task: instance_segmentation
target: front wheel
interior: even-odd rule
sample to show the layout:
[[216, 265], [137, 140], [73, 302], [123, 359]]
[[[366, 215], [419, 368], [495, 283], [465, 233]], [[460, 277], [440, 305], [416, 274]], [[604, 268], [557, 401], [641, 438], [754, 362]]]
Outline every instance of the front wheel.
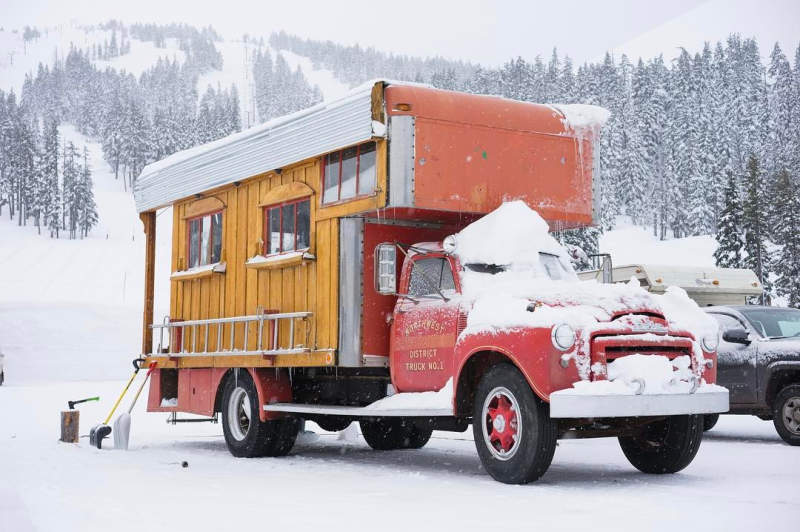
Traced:
[[703, 415], [687, 415], [683, 416], [670, 416], [665, 419], [645, 425], [636, 435], [619, 437], [619, 442], [624, 454], [631, 464], [642, 472], [650, 474], [657, 474], [676, 473], [689, 465], [697, 454], [702, 440], [703, 428]]
[[227, 379], [224, 386], [222, 404], [223, 432], [229, 452], [237, 457], [282, 456], [288, 454], [294, 444], [299, 428], [299, 419], [291, 417], [262, 422], [259, 416], [259, 403], [256, 389], [249, 372], [241, 371], [237, 377], [231, 377]]
[[509, 364], [499, 364], [489, 369], [480, 381], [476, 391], [473, 422], [474, 441], [483, 466], [494, 479], [507, 484], [525, 484], [540, 478], [549, 467], [555, 451], [557, 436], [556, 424], [549, 417], [549, 407], [535, 396], [527, 381], [515, 367]]
[[791, 385], [783, 388], [778, 394], [773, 405], [773, 421], [776, 429], [781, 438], [787, 443], [794, 446], [800, 445], [800, 385]]

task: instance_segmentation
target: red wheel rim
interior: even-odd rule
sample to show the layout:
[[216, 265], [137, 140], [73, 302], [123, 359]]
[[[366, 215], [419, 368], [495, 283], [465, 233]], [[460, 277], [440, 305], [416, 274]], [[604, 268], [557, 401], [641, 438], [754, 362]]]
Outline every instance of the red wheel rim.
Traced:
[[483, 434], [485, 443], [494, 456], [502, 460], [508, 460], [515, 454], [518, 447], [519, 437], [521, 429], [521, 421], [518, 415], [519, 407], [516, 399], [510, 391], [502, 387], [498, 387], [488, 394], [484, 402], [483, 411]]

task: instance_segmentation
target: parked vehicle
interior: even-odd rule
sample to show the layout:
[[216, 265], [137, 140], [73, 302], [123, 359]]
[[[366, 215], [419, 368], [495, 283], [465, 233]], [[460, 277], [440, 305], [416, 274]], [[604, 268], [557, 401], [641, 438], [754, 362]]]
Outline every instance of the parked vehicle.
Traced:
[[4, 382], [4, 355], [1, 350], [0, 353], [0, 384], [1, 386]]
[[[800, 310], [794, 309], [752, 305], [748, 306], [718, 306], [705, 309], [719, 322], [723, 337], [718, 352], [718, 383], [730, 390], [730, 414], [746, 414], [755, 415], [763, 419], [772, 419], [779, 435], [790, 445], [800, 445]], [[718, 416], [706, 416], [706, 430], [713, 428]]]
[[[627, 282], [634, 276], [648, 292], [663, 294], [669, 286], [678, 286], [685, 290], [688, 296], [694, 300], [702, 307], [716, 305], [746, 305], [748, 298], [761, 296], [762, 286], [754, 272], [749, 269], [685, 266], [650, 264], [633, 264], [614, 266], [605, 263], [606, 269], [601, 268], [579, 272], [580, 279], [595, 279], [601, 282]], [[602, 278], [605, 270], [606, 279]], [[612, 260], [609, 255], [607, 261]]]
[[[157, 363], [148, 395], [149, 412], [188, 412], [214, 419], [221, 412], [225, 441], [233, 456], [281, 456], [291, 451], [301, 418], [338, 431], [357, 420], [368, 445], [377, 450], [422, 448], [434, 429], [464, 431], [472, 424], [477, 450], [487, 471], [500, 482], [523, 483], [537, 479], [549, 467], [558, 437], [616, 436], [632, 465], [647, 473], [673, 473], [689, 465], [700, 446], [703, 414], [727, 410], [727, 390], [700, 384], [715, 382], [716, 326], [701, 311], [688, 322], [711, 322], [712, 334], [692, 332], [666, 316], [654, 298], [638, 288], [579, 283], [563, 250], [547, 232], [549, 227], [582, 227], [593, 223], [598, 156], [593, 146], [605, 111], [591, 106], [556, 107], [434, 89], [418, 85], [380, 81], [363, 86], [342, 98], [170, 157], [145, 168], [134, 187], [135, 197], [146, 234], [143, 364]], [[678, 393], [648, 395], [645, 382], [620, 383], [630, 394], [592, 393], [606, 381], [608, 368], [633, 352], [661, 357], [672, 373], [673, 362], [681, 367]], [[476, 300], [464, 293], [470, 279], [478, 287], [492, 285], [522, 271], [535, 286], [532, 291], [507, 289], [519, 326], [467, 327], [476, 317]], [[153, 322], [153, 297], [156, 209], [173, 206], [170, 315], [162, 322]], [[487, 231], [476, 252], [466, 252], [469, 230]], [[518, 214], [523, 222], [492, 227], [502, 204], [503, 215]], [[508, 231], [521, 231], [519, 240], [507, 241]], [[581, 391], [571, 387], [576, 381], [590, 385]]]

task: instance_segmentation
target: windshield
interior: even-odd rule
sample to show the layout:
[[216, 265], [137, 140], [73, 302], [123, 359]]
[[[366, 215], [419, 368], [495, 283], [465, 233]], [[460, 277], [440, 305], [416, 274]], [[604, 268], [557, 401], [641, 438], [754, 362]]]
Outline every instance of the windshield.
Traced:
[[[539, 254], [541, 269], [546, 273], [547, 277], [553, 280], [561, 280], [570, 279], [571, 275], [558, 256], [554, 254], [540, 252]], [[479, 273], [484, 273], [493, 275], [515, 269], [525, 270], [524, 265], [514, 265], [517, 267], [512, 269], [511, 265], [485, 264], [483, 263], [469, 263], [464, 265], [468, 270]]]
[[753, 309], [743, 309], [741, 312], [755, 330], [765, 337], [770, 338], [800, 337], [800, 310], [777, 308], [755, 308]]

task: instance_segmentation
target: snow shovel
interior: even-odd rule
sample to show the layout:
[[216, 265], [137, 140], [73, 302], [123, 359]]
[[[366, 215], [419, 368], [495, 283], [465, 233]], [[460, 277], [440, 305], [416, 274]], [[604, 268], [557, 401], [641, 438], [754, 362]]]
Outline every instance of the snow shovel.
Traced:
[[145, 385], [156, 365], [156, 361], [150, 364], [150, 366], [145, 377], [131, 403], [127, 412], [124, 412], [115, 420], [113, 429], [114, 445], [115, 449], [128, 450], [131, 421], [131, 413]]
[[135, 370], [111, 410], [104, 422], [97, 425], [91, 428], [89, 433], [90, 445], [95, 446], [100, 449], [102, 445], [102, 440], [110, 434], [112, 429], [108, 424], [116, 409], [126, 393], [139, 371], [139, 362], [145, 359], [137, 358], [139, 359], [134, 359], [133, 363]]

